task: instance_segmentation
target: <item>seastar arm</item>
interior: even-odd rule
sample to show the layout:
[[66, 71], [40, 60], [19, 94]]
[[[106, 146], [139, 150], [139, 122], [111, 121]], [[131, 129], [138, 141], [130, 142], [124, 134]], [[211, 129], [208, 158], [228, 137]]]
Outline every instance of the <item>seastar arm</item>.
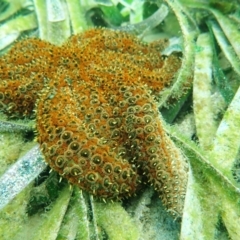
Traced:
[[32, 115], [36, 100], [39, 92], [43, 87], [48, 82], [52, 75], [54, 67], [58, 62], [53, 60], [55, 56], [57, 59], [57, 47], [39, 39], [32, 38], [23, 40], [16, 43], [9, 53], [1, 57], [0, 62], [0, 110], [11, 117], [20, 117], [26, 116], [28, 117]]
[[[132, 194], [135, 192], [139, 185], [138, 181], [140, 177], [127, 161], [121, 158], [117, 158], [115, 154], [111, 150], [105, 139], [98, 135], [95, 129], [95, 124], [89, 121], [94, 118], [94, 112], [87, 109], [85, 104], [89, 103], [92, 94], [90, 86], [85, 84], [78, 86], [78, 91], [74, 92], [71, 88], [76, 89], [76, 82], [74, 87], [66, 81], [60, 81], [56, 82], [49, 86], [49, 88], [43, 90], [37, 105], [37, 122], [38, 140], [46, 160], [52, 168], [68, 179], [72, 183], [89, 192], [92, 194], [104, 199], [113, 199], [117, 200]], [[97, 116], [99, 105], [95, 103], [96, 107], [95, 110]], [[99, 113], [99, 117], [105, 117], [104, 113]], [[85, 95], [79, 96], [79, 92], [84, 92]]]
[[[156, 127], [155, 134], [160, 136], [157, 140], [159, 144], [157, 149], [154, 145], [148, 147], [149, 160], [144, 168], [144, 170], [153, 185], [155, 190], [159, 193], [163, 203], [172, 214], [180, 216], [182, 215], [187, 183], [187, 179], [188, 165], [184, 156], [180, 149], [177, 147], [166, 133], [161, 122], [163, 121], [159, 115], [159, 120]], [[149, 140], [154, 135], [148, 136]]]

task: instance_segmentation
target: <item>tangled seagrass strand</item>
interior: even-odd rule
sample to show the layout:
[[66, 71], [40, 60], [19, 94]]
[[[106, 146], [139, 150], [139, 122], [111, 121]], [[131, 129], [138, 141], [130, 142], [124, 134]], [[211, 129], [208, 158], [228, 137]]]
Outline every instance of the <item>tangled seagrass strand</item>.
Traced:
[[92, 29], [82, 34], [73, 36], [63, 45], [59, 47], [37, 39], [28, 39], [18, 42], [11, 51], [0, 59], [0, 110], [12, 117], [31, 116], [35, 103], [37, 138], [46, 160], [52, 168], [69, 181], [92, 194], [104, 199], [120, 200], [132, 195], [140, 188], [143, 182], [150, 182], [158, 192], [163, 202], [169, 210], [181, 214], [182, 210], [187, 178], [187, 165], [180, 151], [164, 132], [159, 114], [155, 97], [161, 90], [170, 84], [174, 75], [181, 65], [180, 59], [174, 54], [164, 58], [160, 55], [157, 45], [142, 43], [135, 37], [123, 32], [104, 29]]

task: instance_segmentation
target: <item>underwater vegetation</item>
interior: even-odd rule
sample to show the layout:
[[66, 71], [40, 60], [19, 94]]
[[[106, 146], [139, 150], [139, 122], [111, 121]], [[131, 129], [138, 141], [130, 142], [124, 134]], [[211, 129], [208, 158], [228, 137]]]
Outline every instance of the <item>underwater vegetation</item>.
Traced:
[[238, 2], [212, 1], [136, 1], [82, 1], [59, 0], [9, 1], [0, 1], [0, 47], [1, 51], [0, 66], [0, 162], [0, 239], [209, 239], [239, 239], [240, 210], [239, 197], [240, 166], [239, 157], [239, 117], [240, 113], [239, 92], [240, 57], [239, 6]]

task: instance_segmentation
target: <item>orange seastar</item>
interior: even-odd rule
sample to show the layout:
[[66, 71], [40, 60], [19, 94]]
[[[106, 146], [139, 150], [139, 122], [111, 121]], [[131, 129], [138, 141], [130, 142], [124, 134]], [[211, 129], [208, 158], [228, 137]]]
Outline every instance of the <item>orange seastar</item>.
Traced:
[[132, 195], [138, 190], [143, 182], [150, 182], [159, 193], [165, 205], [172, 211], [181, 214], [182, 210], [187, 178], [187, 166], [180, 151], [173, 143], [164, 131], [159, 114], [155, 97], [162, 89], [170, 84], [175, 73], [181, 65], [180, 59], [173, 54], [165, 58], [160, 55], [157, 47], [153, 44], [142, 43], [135, 37], [123, 32], [104, 29], [92, 29], [82, 34], [73, 36], [63, 45], [58, 47], [38, 39], [28, 39], [18, 42], [11, 51], [0, 59], [0, 109], [11, 117], [18, 117], [24, 115], [31, 117], [35, 103], [37, 138], [46, 160], [52, 168], [72, 183], [100, 198], [118, 200]]

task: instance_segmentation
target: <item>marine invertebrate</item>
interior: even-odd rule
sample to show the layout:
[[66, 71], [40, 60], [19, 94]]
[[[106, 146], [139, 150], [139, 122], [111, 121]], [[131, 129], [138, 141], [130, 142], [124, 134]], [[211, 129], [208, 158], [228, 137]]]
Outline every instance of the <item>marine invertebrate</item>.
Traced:
[[181, 65], [179, 57], [173, 54], [166, 58], [160, 55], [159, 51], [160, 45], [142, 43], [135, 37], [123, 32], [104, 29], [91, 29], [82, 34], [72, 36], [63, 46], [55, 46], [39, 39], [28, 39], [18, 42], [0, 61], [0, 102], [1, 110], [11, 117], [18, 117], [23, 116], [36, 117], [37, 140], [46, 159], [50, 166], [69, 181], [92, 194], [104, 199], [120, 200], [134, 194], [140, 187], [143, 182], [150, 182], [159, 193], [165, 205], [174, 213], [181, 214], [185, 191], [187, 165], [180, 151], [173, 143], [164, 131], [158, 111], [156, 97], [161, 90], [170, 84], [175, 73]]
[[[185, 92], [183, 87], [190, 86], [193, 80], [193, 90], [196, 86], [196, 91], [193, 91], [193, 101], [198, 100], [201, 104], [192, 106], [193, 112], [188, 108], [191, 116], [198, 120], [196, 124], [197, 134], [193, 131], [189, 131], [188, 137], [197, 136], [197, 146], [181, 135], [190, 129], [181, 127], [179, 133], [174, 126], [164, 126], [165, 130], [180, 143], [191, 164], [184, 211], [181, 223], [181, 233], [176, 233], [175, 238], [197, 238], [202, 237], [208, 239], [225, 236], [238, 239], [239, 233], [239, 186], [232, 177], [231, 169], [236, 166], [235, 173], [238, 169], [237, 165], [233, 166], [239, 145], [239, 91], [236, 95], [238, 84], [233, 88], [231, 77], [233, 69], [239, 74], [239, 62], [234, 45], [239, 43], [238, 38], [232, 35], [238, 36], [239, 14], [236, 8], [235, 11], [223, 9], [212, 5], [213, 1], [204, 3], [199, 1], [190, 2], [182, 0], [166, 1], [177, 16], [177, 20], [167, 18], [162, 26], [166, 24], [171, 27], [174, 37], [177, 32], [184, 38], [182, 65], [174, 85], [161, 94], [162, 100], [159, 105], [166, 105], [166, 100], [176, 98], [180, 99], [173, 108], [169, 108], [167, 112], [174, 115], [174, 123], [179, 122], [179, 115], [186, 122], [185, 110], [175, 110], [177, 106], [182, 106], [182, 102], [189, 104], [192, 99], [183, 99], [178, 95]], [[95, 216], [96, 222], [94, 229], [98, 229], [100, 238], [104, 232], [104, 238], [112, 238], [108, 231], [114, 232], [113, 239], [124, 238], [119, 232], [120, 228], [127, 238], [158, 239], [158, 238], [173, 239], [172, 235], [167, 238], [161, 229], [167, 227], [171, 235], [173, 231], [172, 223], [168, 224], [165, 218], [166, 214], [156, 207], [161, 205], [158, 200], [146, 191], [139, 196], [128, 200], [121, 212], [116, 212], [115, 208], [111, 211], [112, 204], [119, 207], [121, 203], [113, 203], [102, 204], [95, 200], [90, 208], [88, 204], [93, 197], [83, 193], [87, 198], [86, 205], [79, 201], [79, 195], [74, 205], [72, 201], [75, 196], [71, 196], [71, 202], [52, 203], [57, 205], [55, 209], [58, 214], [47, 212], [41, 213], [36, 219], [39, 224], [39, 217], [43, 216], [44, 228], [34, 232], [34, 236], [42, 236], [43, 231], [48, 238], [52, 235], [67, 238], [68, 234], [78, 231], [82, 236], [83, 231], [76, 223], [86, 224], [85, 231], [94, 228], [90, 225], [95, 219], [87, 219], [86, 216]], [[17, 238], [14, 234], [14, 230], [19, 233], [18, 225], [22, 227], [22, 223], [16, 222], [16, 214], [20, 215], [21, 209], [25, 216], [23, 204], [12, 206], [8, 197], [8, 207], [1, 211], [1, 232], [7, 240], [12, 238], [8, 233]], [[23, 175], [19, 172], [14, 172], [7, 171], [0, 179], [0, 192], [1, 198], [0, 205], [2, 205], [3, 194], [13, 192], [18, 186], [18, 176]], [[72, 14], [68, 18], [67, 8], [63, 7], [67, 23], [72, 26], [67, 35], [77, 33], [72, 22]], [[134, 218], [134, 225], [124, 224], [119, 215], [125, 214], [130, 218], [126, 211]], [[42, 18], [45, 22], [37, 21], [36, 26], [49, 28], [50, 24], [46, 15]], [[21, 218], [26, 227], [34, 226], [33, 218]], [[225, 108], [219, 109], [220, 92], [224, 99], [223, 105], [227, 108], [229, 102], [232, 102], [225, 114]], [[100, 206], [99, 212], [106, 216], [100, 222], [96, 216], [96, 204]], [[138, 230], [139, 237], [129, 237], [133, 230], [134, 226], [141, 226]], [[37, 161], [28, 162], [26, 171], [33, 171]], [[12, 180], [12, 188], [4, 189], [9, 183], [3, 184], [2, 178]], [[214, 140], [213, 147], [206, 149], [206, 138]], [[149, 10], [149, 5], [142, 8], [138, 6], [130, 14], [135, 14], [143, 9]], [[217, 123], [218, 129], [217, 133], [209, 128], [209, 123]], [[211, 91], [198, 91], [198, 82], [201, 87], [211, 84], [207, 86]], [[222, 61], [225, 57], [229, 60], [229, 64], [217, 65], [218, 60]], [[73, 8], [77, 20], [81, 14], [79, 8]], [[56, 43], [43, 36], [40, 28], [38, 38]], [[181, 31], [173, 27], [175, 21], [181, 24]], [[149, 237], [148, 225], [157, 235]], [[60, 226], [58, 231], [52, 231], [57, 220]], [[25, 191], [20, 194], [25, 196], [23, 202], [30, 202]], [[6, 141], [3, 137], [1, 128], [1, 152], [3, 152], [2, 143]], [[87, 210], [77, 216], [81, 207], [85, 206]], [[57, 33], [63, 31], [55, 20]], [[67, 213], [64, 215], [61, 205], [65, 207], [68, 203]], [[80, 195], [82, 192], [74, 186], [74, 191]], [[13, 17], [16, 22], [15, 26], [19, 26], [19, 19]], [[98, 236], [90, 230], [88, 236]], [[163, 219], [163, 223], [159, 228], [160, 215]], [[220, 47], [215, 53], [214, 49], [218, 43]], [[27, 232], [30, 238], [29, 232], [23, 227], [21, 232]], [[68, 230], [63, 237], [62, 228]], [[66, 1], [60, 2], [70, 3], [82, 1]], [[142, 209], [142, 215], [138, 212], [137, 208]], [[59, 34], [52, 32], [56, 37], [60, 38]], [[44, 11], [40, 11], [33, 15], [39, 16], [39, 12], [44, 13]], [[212, 54], [205, 54], [207, 49]], [[13, 214], [9, 216], [10, 207]], [[192, 5], [191, 9], [184, 4]], [[5, 226], [2, 224], [5, 215]], [[45, 222], [51, 217], [52, 221]], [[220, 114], [216, 116], [216, 109]], [[148, 200], [143, 199], [144, 194]], [[68, 195], [68, 190], [63, 195]], [[147, 226], [142, 221], [147, 221]], [[166, 29], [161, 27], [164, 33]], [[186, 76], [194, 76], [194, 79]], [[176, 118], [176, 112], [180, 113]], [[15, 224], [9, 224], [10, 220]], [[7, 153], [11, 150], [6, 148]], [[105, 3], [111, 1], [100, 1]], [[214, 72], [207, 75], [202, 73], [209, 73]], [[33, 1], [34, 4], [40, 1]], [[19, 160], [12, 167], [18, 164]], [[111, 16], [115, 16], [111, 11]], [[133, 206], [129, 209], [129, 204]], [[119, 9], [123, 12], [120, 5]], [[220, 121], [223, 114], [224, 118]], [[24, 186], [29, 185], [25, 182]]]

